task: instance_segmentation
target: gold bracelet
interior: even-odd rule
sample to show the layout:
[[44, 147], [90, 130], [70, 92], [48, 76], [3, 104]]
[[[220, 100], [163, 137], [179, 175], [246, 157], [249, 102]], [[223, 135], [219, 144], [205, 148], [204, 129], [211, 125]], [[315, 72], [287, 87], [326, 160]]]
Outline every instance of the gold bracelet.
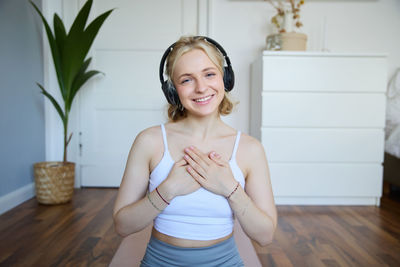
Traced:
[[161, 212], [162, 210], [157, 207], [150, 198], [150, 193], [148, 193], [147, 196], [150, 202], [154, 208]]
[[240, 183], [238, 182], [235, 188], [228, 196], [229, 197], [225, 197], [228, 199], [229, 201], [229, 199], [231, 196], [231, 195], [235, 193], [238, 188]]

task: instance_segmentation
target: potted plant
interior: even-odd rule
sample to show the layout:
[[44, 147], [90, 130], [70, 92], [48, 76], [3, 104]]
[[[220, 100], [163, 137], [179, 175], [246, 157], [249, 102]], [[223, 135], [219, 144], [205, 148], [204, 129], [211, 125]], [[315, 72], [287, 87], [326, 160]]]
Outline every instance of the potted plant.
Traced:
[[271, 0], [264, 0], [269, 2], [277, 11], [276, 15], [272, 17], [271, 22], [278, 33], [271, 34], [267, 36], [267, 50], [293, 50], [302, 51], [306, 50], [307, 34], [297, 32], [296, 29], [300, 29], [303, 25], [300, 19], [300, 7], [304, 4], [304, 0], [286, 0], [286, 4], [282, 0], [278, 0], [274, 2]]
[[67, 161], [67, 147], [72, 137], [72, 133], [68, 136], [68, 121], [70, 112], [74, 98], [82, 86], [92, 77], [101, 72], [94, 70], [87, 70], [92, 58], [85, 59], [92, 44], [99, 30], [103, 23], [113, 10], [106, 11], [95, 19], [85, 28], [92, 4], [94, 0], [88, 0], [83, 6], [76, 17], [68, 33], [66, 32], [62, 19], [56, 14], [54, 14], [54, 35], [48, 23], [36, 5], [31, 0], [30, 2], [41, 18], [44, 25], [53, 60], [59, 87], [64, 103], [64, 108], [49, 94], [41, 84], [37, 83], [41, 90], [41, 93], [49, 99], [57, 111], [62, 121], [64, 130], [64, 153], [62, 162], [40, 162], [34, 164], [34, 169], [36, 196], [39, 203], [46, 204], [58, 204], [67, 202], [72, 199], [74, 186], [75, 174], [75, 163]]

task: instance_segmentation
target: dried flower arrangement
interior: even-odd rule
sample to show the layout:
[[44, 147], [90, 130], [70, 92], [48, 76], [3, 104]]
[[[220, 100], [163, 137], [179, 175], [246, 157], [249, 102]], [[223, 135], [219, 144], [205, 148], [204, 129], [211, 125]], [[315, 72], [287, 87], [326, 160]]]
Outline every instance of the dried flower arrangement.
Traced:
[[[270, 3], [277, 11], [276, 15], [272, 17], [271, 21], [273, 25], [275, 25], [279, 32], [280, 33], [286, 32], [285, 28], [283, 26], [284, 19], [287, 14], [287, 13], [291, 13], [293, 17], [293, 22], [295, 27], [299, 28], [303, 26], [302, 22], [300, 22], [300, 7], [304, 4], [305, 0], [299, 0], [297, 3], [296, 0], [264, 0]], [[285, 2], [290, 4], [290, 8], [289, 9], [285, 6]]]

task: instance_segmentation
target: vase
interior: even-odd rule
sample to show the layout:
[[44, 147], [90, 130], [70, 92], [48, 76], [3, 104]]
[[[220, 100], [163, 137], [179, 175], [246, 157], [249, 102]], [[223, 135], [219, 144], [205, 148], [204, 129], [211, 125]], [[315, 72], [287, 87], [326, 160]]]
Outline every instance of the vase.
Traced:
[[294, 21], [293, 18], [293, 12], [289, 11], [291, 10], [287, 10], [284, 12], [283, 21], [283, 29], [288, 33], [293, 32]]

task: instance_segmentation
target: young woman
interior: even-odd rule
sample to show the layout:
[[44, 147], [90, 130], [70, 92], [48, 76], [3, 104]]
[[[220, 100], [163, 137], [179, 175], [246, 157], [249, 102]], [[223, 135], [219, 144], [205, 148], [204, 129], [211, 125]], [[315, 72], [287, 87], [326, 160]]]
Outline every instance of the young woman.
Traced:
[[[267, 161], [263, 147], [257, 140], [232, 128], [223, 122], [220, 116], [229, 114], [233, 107], [227, 92], [233, 88], [234, 78], [229, 59], [221, 46], [213, 40], [206, 37], [183, 37], [166, 50], [160, 65], [160, 76], [162, 87], [170, 106], [168, 111], [169, 119], [168, 123], [146, 129], [137, 136], [130, 151], [126, 167], [114, 209], [114, 219], [117, 232], [123, 236], [138, 232], [154, 221], [152, 235], [140, 266], [244, 266], [232, 236], [234, 216], [238, 219], [245, 233], [263, 247], [272, 241], [276, 226], [277, 216], [272, 193]], [[163, 80], [164, 61], [166, 61], [166, 73], [168, 80]]]

